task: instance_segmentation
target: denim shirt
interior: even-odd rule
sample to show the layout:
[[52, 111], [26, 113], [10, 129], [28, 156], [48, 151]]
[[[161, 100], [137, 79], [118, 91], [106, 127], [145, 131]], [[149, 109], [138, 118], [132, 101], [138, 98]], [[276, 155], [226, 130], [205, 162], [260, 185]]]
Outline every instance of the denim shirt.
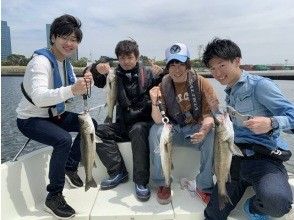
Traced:
[[267, 78], [250, 74], [245, 71], [243, 71], [240, 78], [232, 87], [228, 87], [225, 89], [226, 95], [226, 103], [234, 108], [242, 114], [246, 115], [259, 116], [272, 117], [276, 118], [279, 124], [279, 128], [274, 131], [271, 135], [267, 134], [255, 134], [250, 130], [244, 126], [242, 122], [237, 119], [233, 119], [233, 123], [235, 135], [235, 143], [251, 143], [263, 145], [272, 150], [277, 148], [288, 149], [288, 144], [281, 138], [280, 133], [283, 130], [287, 131], [294, 127], [294, 105], [287, 100], [282, 94], [280, 90], [274, 82]]

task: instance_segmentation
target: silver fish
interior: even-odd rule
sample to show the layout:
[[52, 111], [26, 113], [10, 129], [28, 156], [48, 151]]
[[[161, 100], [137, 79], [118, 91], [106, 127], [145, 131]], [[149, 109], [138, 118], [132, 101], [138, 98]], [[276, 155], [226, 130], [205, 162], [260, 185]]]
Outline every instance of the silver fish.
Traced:
[[232, 205], [232, 203], [227, 193], [226, 186], [226, 182], [230, 180], [230, 170], [232, 158], [233, 155], [238, 155], [242, 156], [242, 152], [235, 146], [234, 141], [234, 134], [233, 125], [229, 117], [228, 113], [224, 113], [219, 117], [215, 119], [216, 128], [215, 129], [214, 152], [214, 169], [217, 181], [218, 188], [218, 192], [219, 208], [220, 210], [224, 208], [226, 203], [230, 202]]
[[104, 121], [104, 123], [112, 123], [114, 107], [116, 103], [117, 99], [117, 78], [113, 70], [111, 70], [108, 74], [106, 80], [106, 104], [108, 111], [107, 115]]
[[243, 115], [237, 111], [231, 106], [227, 106], [227, 108], [226, 109], [229, 114], [231, 118], [235, 118], [240, 121], [243, 122], [253, 118], [253, 116], [251, 115]]
[[80, 145], [81, 149], [82, 162], [84, 166], [86, 178], [85, 183], [85, 191], [86, 191], [91, 187], [97, 187], [97, 184], [94, 179], [92, 175], [92, 170], [94, 166], [95, 162], [96, 152], [96, 143], [98, 140], [96, 141], [95, 128], [92, 120], [89, 113], [85, 112], [87, 113], [80, 114], [78, 117], [80, 128], [81, 141]]
[[159, 145], [160, 151], [161, 163], [166, 186], [170, 186], [171, 173], [172, 167], [172, 126], [169, 124], [164, 124], [160, 139], [160, 147]]

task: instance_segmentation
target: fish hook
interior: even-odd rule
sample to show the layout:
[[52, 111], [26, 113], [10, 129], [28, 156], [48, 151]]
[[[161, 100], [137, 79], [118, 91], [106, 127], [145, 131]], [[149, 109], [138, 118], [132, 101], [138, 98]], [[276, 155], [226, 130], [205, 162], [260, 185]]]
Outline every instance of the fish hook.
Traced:
[[162, 121], [164, 124], [168, 124], [170, 120], [169, 119], [166, 115], [165, 109], [161, 100], [159, 98], [158, 101], [158, 107], [160, 111], [162, 117]]

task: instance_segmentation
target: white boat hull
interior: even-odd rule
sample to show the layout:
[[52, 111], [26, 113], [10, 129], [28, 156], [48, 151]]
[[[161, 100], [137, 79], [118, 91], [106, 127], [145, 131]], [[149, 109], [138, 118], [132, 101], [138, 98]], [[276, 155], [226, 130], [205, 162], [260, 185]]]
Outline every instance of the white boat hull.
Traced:
[[[119, 146], [125, 161], [129, 173], [130, 180], [126, 183], [120, 185], [112, 190], [100, 191], [99, 188], [90, 188], [86, 193], [84, 187], [73, 189], [66, 183], [64, 191], [64, 196], [67, 201], [77, 212], [75, 219], [114, 220], [155, 220], [191, 220], [204, 219], [203, 215], [203, 211], [205, 207], [197, 197], [191, 197], [190, 192], [180, 189], [179, 178], [184, 177], [194, 178], [194, 175], [198, 172], [197, 161], [200, 161], [200, 154], [193, 149], [180, 147], [175, 148], [175, 152], [172, 191], [172, 203], [167, 205], [159, 205], [156, 200], [155, 189], [152, 187], [152, 194], [150, 200], [146, 202], [141, 202], [136, 199], [134, 189], [134, 184], [132, 180], [132, 153], [130, 143], [121, 143]], [[22, 156], [15, 162], [8, 162], [1, 165], [1, 219], [9, 220], [12, 219], [54, 219], [52, 215], [44, 211], [44, 200], [46, 196], [46, 186], [48, 183], [48, 173], [49, 161], [52, 149], [51, 147], [47, 147]], [[240, 220], [246, 219], [243, 215], [241, 208], [244, 201], [253, 192], [250, 188], [244, 197], [239, 203], [237, 207], [231, 214], [229, 219]], [[99, 160], [100, 164], [93, 171], [94, 177], [97, 183], [107, 176], [106, 170]], [[84, 179], [84, 172], [83, 167], [79, 167], [79, 175]], [[294, 179], [292, 178], [290, 182], [294, 193]], [[186, 164], [186, 161], [196, 161], [189, 163]]]

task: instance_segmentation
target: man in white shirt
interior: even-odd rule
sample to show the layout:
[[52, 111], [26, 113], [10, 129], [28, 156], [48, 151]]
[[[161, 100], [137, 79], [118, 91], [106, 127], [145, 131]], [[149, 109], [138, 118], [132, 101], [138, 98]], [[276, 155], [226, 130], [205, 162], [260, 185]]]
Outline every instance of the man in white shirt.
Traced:
[[[46, 210], [58, 218], [61, 219], [69, 218], [75, 215], [75, 210], [67, 204], [62, 195], [66, 176], [73, 187], [83, 187], [83, 183], [77, 174], [77, 169], [80, 158], [80, 134], [77, 135], [72, 145], [72, 137], [68, 132], [79, 132], [78, 114], [66, 111], [65, 106], [65, 101], [75, 96], [85, 94], [87, 90], [91, 86], [92, 76], [90, 72], [86, 73], [82, 79], [77, 79], [73, 71], [73, 67], [66, 58], [70, 57], [77, 48], [82, 39], [81, 22], [76, 18], [70, 15], [64, 15], [55, 19], [52, 24], [50, 30], [50, 37], [51, 49], [44, 48], [35, 51], [33, 57], [27, 66], [23, 81], [22, 88], [24, 96], [16, 109], [17, 113], [17, 125], [20, 131], [27, 137], [47, 145], [53, 146], [53, 150], [49, 167], [49, 183], [47, 187], [48, 194], [45, 203]], [[94, 125], [98, 124], [94, 121]]]

